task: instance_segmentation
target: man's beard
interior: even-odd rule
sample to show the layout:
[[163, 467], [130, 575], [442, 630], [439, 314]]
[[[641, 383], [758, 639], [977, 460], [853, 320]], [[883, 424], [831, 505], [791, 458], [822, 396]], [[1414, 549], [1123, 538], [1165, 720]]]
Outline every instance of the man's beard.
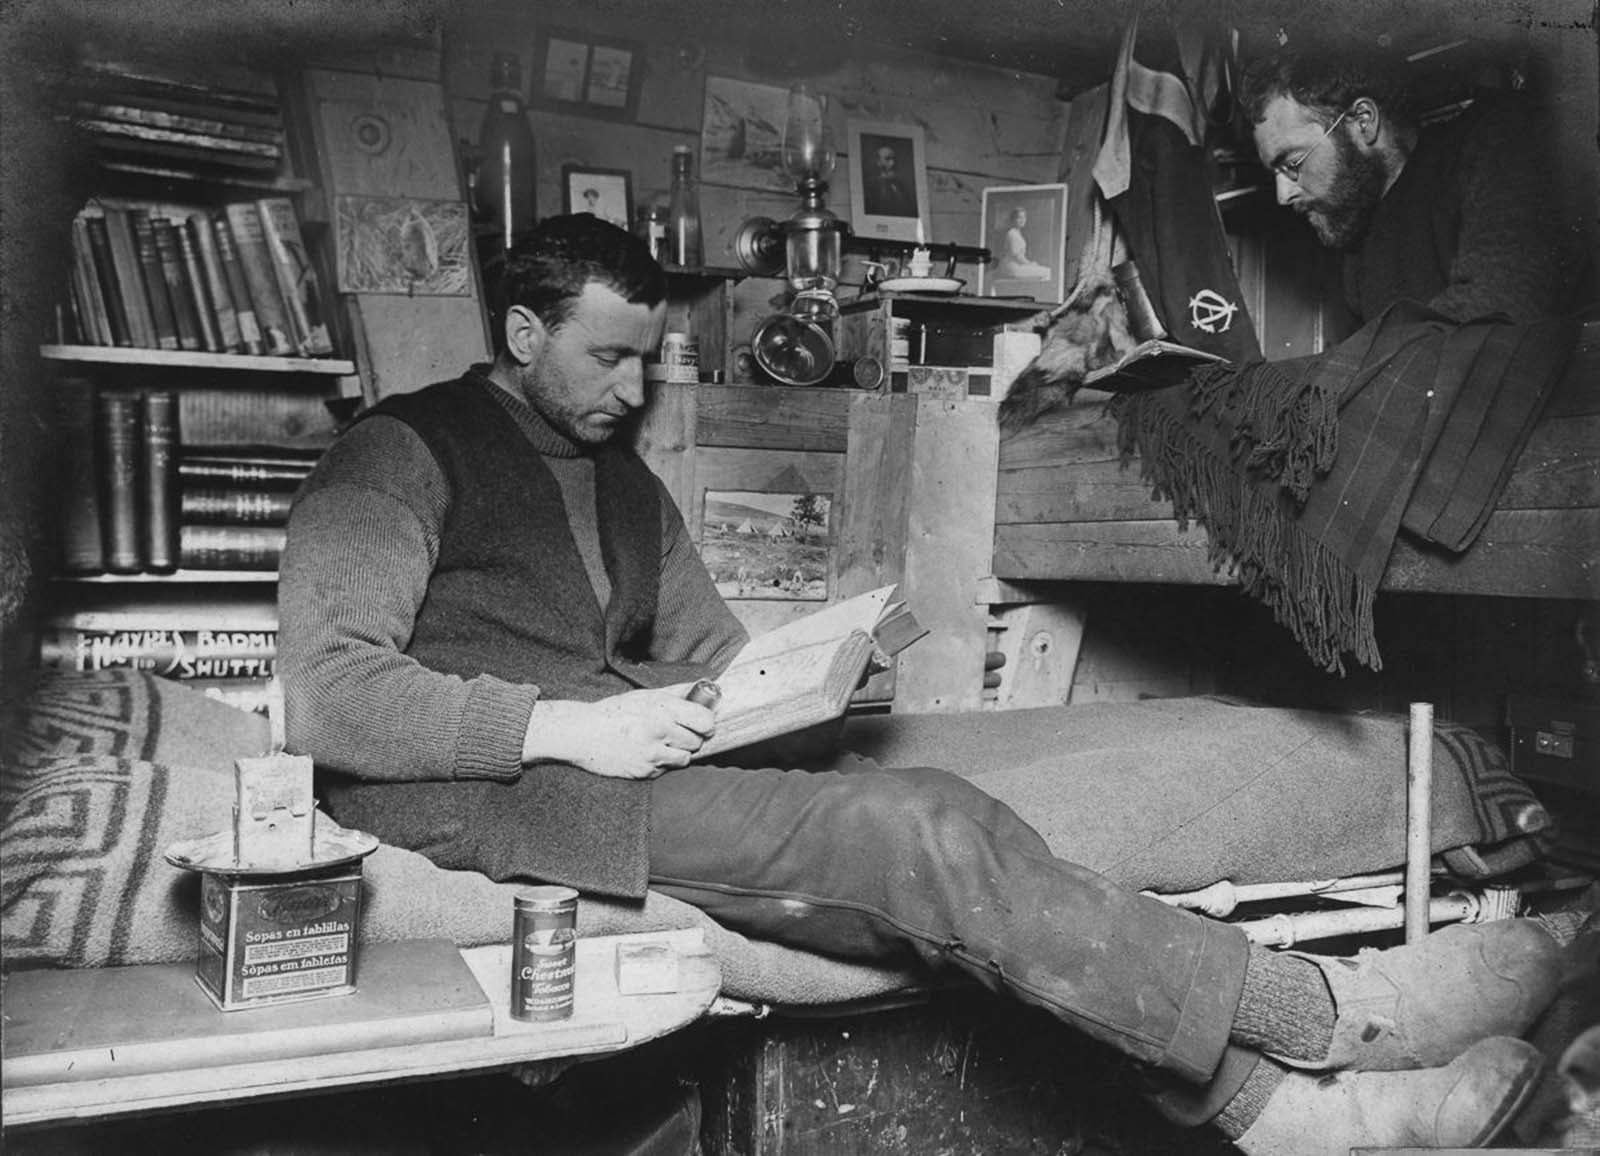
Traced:
[[1330, 139], [1336, 150], [1337, 164], [1331, 187], [1325, 196], [1304, 202], [1299, 210], [1304, 214], [1324, 246], [1339, 249], [1351, 248], [1364, 237], [1385, 190], [1388, 174], [1382, 158], [1376, 153], [1361, 153], [1348, 138], [1336, 135]]

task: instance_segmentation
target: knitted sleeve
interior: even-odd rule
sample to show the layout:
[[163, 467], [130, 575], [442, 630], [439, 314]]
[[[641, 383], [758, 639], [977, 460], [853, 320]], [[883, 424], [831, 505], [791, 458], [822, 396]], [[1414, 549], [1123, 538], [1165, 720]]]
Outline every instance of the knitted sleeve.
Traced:
[[1427, 304], [1442, 313], [1462, 320], [1502, 312], [1521, 322], [1556, 315], [1568, 310], [1579, 268], [1555, 206], [1559, 201], [1548, 126], [1529, 101], [1504, 99], [1488, 110], [1464, 140], [1460, 161], [1460, 221], [1456, 249], [1445, 288]]
[[521, 773], [521, 742], [538, 690], [487, 676], [465, 679], [430, 671], [403, 654], [437, 554], [448, 491], [435, 461], [419, 437], [401, 421], [380, 416], [357, 423], [329, 450], [295, 500], [279, 582], [279, 671], [284, 684], [289, 749], [312, 756], [322, 765], [368, 780], [514, 779]]

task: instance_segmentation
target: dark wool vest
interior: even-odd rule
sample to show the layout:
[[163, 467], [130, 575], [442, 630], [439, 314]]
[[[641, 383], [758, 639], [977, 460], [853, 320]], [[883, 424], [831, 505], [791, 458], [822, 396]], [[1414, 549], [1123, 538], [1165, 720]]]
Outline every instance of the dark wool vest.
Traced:
[[[392, 396], [369, 412], [405, 420], [427, 445], [449, 484], [451, 501], [441, 533], [440, 554], [405, 652], [432, 670], [468, 678], [484, 675], [539, 686], [543, 697], [589, 701], [643, 686], [668, 685], [682, 671], [645, 662], [657, 603], [662, 519], [657, 486], [644, 463], [626, 447], [604, 446], [594, 454], [597, 523], [603, 561], [612, 586], [609, 607], [601, 608], [576, 545], [558, 484], [544, 460], [490, 391], [499, 388], [471, 374], [412, 394]], [[478, 870], [498, 879], [537, 879], [604, 893], [639, 897], [646, 888], [649, 783], [606, 778], [560, 763], [529, 766], [517, 782], [329, 783], [329, 803], [340, 820], [427, 855], [445, 868]]]

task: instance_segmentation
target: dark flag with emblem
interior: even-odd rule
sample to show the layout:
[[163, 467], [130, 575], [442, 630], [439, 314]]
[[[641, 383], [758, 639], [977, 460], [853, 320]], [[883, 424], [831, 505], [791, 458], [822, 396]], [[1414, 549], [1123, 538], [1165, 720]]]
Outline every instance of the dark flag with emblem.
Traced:
[[1257, 335], [1242, 299], [1213, 192], [1212, 168], [1205, 144], [1206, 116], [1214, 89], [1217, 55], [1202, 44], [1181, 43], [1165, 28], [1141, 34], [1137, 15], [1128, 26], [1111, 86], [1106, 132], [1094, 169], [1095, 181], [1112, 210], [1144, 288], [1170, 339], [1241, 362], [1260, 359]]

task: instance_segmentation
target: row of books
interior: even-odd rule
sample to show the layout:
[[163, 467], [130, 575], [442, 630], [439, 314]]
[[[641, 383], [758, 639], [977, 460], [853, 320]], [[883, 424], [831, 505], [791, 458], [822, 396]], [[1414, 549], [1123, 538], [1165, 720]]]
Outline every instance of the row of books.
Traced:
[[292, 200], [281, 195], [232, 202], [217, 208], [132, 200], [98, 199], [85, 206], [74, 218], [64, 338], [88, 345], [282, 356], [323, 357], [334, 352], [317, 275], [308, 255]]
[[[78, 70], [62, 91], [58, 115], [90, 144], [104, 167], [167, 179], [230, 174], [237, 179], [271, 181], [282, 169], [285, 151], [282, 112], [275, 85], [269, 76], [242, 68], [209, 68], [194, 60], [131, 63], [104, 56], [80, 61]], [[106, 46], [91, 46], [90, 52], [100, 52]]]
[[275, 571], [281, 559], [292, 493], [311, 472], [321, 447], [190, 443], [183, 436], [180, 415], [188, 394], [170, 390], [90, 389], [80, 403], [88, 407], [87, 421], [80, 417], [71, 432], [69, 480], [63, 495], [63, 569], [70, 573], [167, 573], [177, 570], [226, 570]]

